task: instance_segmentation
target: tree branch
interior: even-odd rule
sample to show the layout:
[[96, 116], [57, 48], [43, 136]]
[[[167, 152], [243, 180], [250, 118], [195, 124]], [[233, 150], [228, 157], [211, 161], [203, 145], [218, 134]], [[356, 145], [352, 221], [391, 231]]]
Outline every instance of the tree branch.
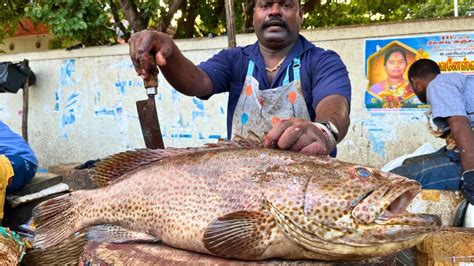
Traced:
[[[253, 24], [253, 15], [255, 4], [255, 0], [248, 0], [247, 4], [243, 7], [243, 10], [244, 22], [242, 31], [245, 33], [249, 33], [254, 31]], [[242, 5], [244, 5], [243, 2]]]
[[118, 9], [114, 1], [115, 0], [110, 0], [109, 2], [111, 9], [111, 10], [115, 23], [120, 30], [121, 30], [123, 34], [123, 38], [125, 39], [126, 43], [130, 37], [130, 32], [128, 31], [127, 30], [121, 21], [118, 11]]
[[175, 13], [185, 5], [186, 5], [186, 1], [184, 0], [174, 0], [170, 5], [168, 13], [162, 17], [159, 29], [162, 32], [166, 32], [167, 28], [168, 28]]
[[197, 15], [197, 11], [202, 1], [200, 0], [191, 0], [190, 3], [189, 8], [186, 3], [181, 10], [182, 12], [182, 17], [178, 20], [178, 24], [176, 32], [177, 36], [181, 38], [192, 38], [194, 35], [194, 26]]
[[143, 30], [147, 28], [147, 24], [148, 18], [143, 17], [138, 11], [138, 10], [133, 0], [119, 0], [121, 8], [130, 24], [133, 30], [133, 31], [137, 32]]
[[310, 13], [321, 6], [321, 0], [307, 0], [303, 5], [305, 13]]

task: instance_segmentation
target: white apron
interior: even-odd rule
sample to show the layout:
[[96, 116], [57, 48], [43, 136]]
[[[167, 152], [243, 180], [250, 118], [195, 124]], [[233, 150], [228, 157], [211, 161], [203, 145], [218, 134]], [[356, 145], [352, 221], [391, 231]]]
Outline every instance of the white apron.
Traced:
[[[293, 61], [293, 68], [291, 64], [287, 67], [285, 77], [282, 86], [265, 90], [260, 90], [258, 82], [253, 76], [255, 63], [250, 59], [244, 85], [234, 112], [232, 123], [232, 134], [236, 134], [246, 137], [250, 131], [261, 137], [271, 129], [273, 125], [282, 119], [291, 117], [300, 118], [310, 121], [310, 117], [301, 87], [300, 76], [300, 59], [296, 57]], [[289, 83], [289, 69], [292, 68], [294, 80]]]

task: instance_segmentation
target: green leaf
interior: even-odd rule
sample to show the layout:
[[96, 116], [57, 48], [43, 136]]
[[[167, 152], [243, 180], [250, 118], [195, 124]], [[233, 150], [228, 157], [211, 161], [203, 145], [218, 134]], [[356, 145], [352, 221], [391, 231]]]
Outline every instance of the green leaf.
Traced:
[[[36, 23], [42, 23], [48, 26], [55, 37], [53, 47], [62, 48], [67, 47], [74, 43], [80, 42], [87, 46], [112, 44], [116, 42], [119, 22], [126, 22], [125, 12], [120, 9], [120, 0], [35, 0], [31, 1], [19, 0], [8, 0], [8, 6], [4, 1], [0, 5], [0, 42], [13, 34], [22, 19], [29, 18]], [[319, 1], [320, 6], [313, 11], [305, 15], [303, 28], [310, 29], [343, 25], [376, 23], [382, 21], [402, 21], [408, 19], [437, 18], [453, 16], [454, 8], [452, 1], [434, 0], [415, 1], [411, 0], [352, 0], [348, 3], [337, 1]], [[172, 29], [176, 31], [175, 38], [188, 37], [202, 37], [210, 34], [217, 35], [226, 34], [226, 18], [222, 0], [186, 0], [186, 5], [175, 14], [171, 23]], [[138, 15], [149, 28], [157, 28], [164, 17], [168, 15], [171, 6], [176, 0], [128, 0], [137, 7]], [[250, 1], [246, 0], [234, 0], [234, 22], [237, 33], [241, 31], [244, 22], [243, 7]], [[465, 16], [467, 10], [473, 6], [473, 0], [459, 0], [459, 16]], [[122, 35], [130, 34], [132, 27], [129, 22]], [[112, 13], [111, 2], [118, 8], [115, 18]], [[187, 25], [190, 20], [193, 24]], [[312, 0], [301, 1], [307, 2]]]

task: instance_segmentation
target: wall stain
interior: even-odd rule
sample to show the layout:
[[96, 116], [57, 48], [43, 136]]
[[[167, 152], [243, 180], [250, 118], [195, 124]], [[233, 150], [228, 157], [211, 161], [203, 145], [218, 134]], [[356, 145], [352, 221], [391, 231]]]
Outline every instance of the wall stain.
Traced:
[[112, 117], [116, 120], [117, 116], [122, 114], [123, 112], [123, 107], [119, 106], [117, 107], [108, 108], [106, 107], [95, 107], [94, 110], [94, 115], [97, 117]]
[[[71, 125], [75, 123], [76, 119], [76, 111], [79, 105], [80, 100], [79, 96], [81, 95], [79, 93], [75, 91], [68, 97], [64, 111], [61, 116], [61, 127], [64, 129], [67, 125]], [[65, 134], [64, 131], [63, 134]]]
[[114, 85], [116, 89], [117, 89], [120, 95], [126, 95], [127, 91], [127, 88], [138, 87], [143, 88], [143, 81], [131, 80], [120, 80], [116, 82], [114, 82]]
[[64, 94], [65, 96], [64, 90], [72, 87], [78, 82], [75, 78], [76, 68], [76, 59], [67, 59], [62, 61], [60, 68], [60, 72], [59, 81], [60, 81], [59, 88], [55, 91], [54, 95], [55, 101], [53, 108], [53, 112], [59, 113], [60, 117], [60, 123], [61, 135], [63, 139], [68, 139], [66, 128], [76, 123], [80, 100], [80, 93], [76, 91], [71, 92], [67, 98], [64, 107], [62, 104], [62, 98]]
[[75, 84], [77, 82], [73, 79], [73, 75], [75, 72], [75, 64], [76, 60], [74, 59], [68, 59], [63, 61], [62, 65], [61, 63], [60, 84], [62, 86], [66, 86]]

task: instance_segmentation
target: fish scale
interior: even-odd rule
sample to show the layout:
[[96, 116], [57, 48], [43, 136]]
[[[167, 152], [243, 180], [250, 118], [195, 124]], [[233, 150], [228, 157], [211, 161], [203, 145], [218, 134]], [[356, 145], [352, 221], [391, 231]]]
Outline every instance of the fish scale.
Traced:
[[[117, 241], [124, 242], [128, 235], [132, 241], [141, 238], [148, 241], [161, 241], [174, 247], [217, 256], [247, 260], [261, 260], [270, 258], [331, 260], [380, 256], [395, 252], [414, 245], [441, 226], [437, 216], [396, 213], [380, 210], [376, 206], [388, 204], [387, 200], [408, 197], [407, 202], [411, 201], [413, 181], [396, 175], [322, 156], [309, 156], [293, 152], [259, 147], [258, 144], [243, 140], [243, 144], [238, 142], [224, 142], [202, 148], [128, 151], [105, 159], [97, 166], [95, 178], [105, 187], [87, 191], [78, 191], [43, 202], [34, 209], [33, 219], [37, 227], [35, 246], [45, 248], [59, 243], [67, 237], [84, 228], [107, 224], [118, 226], [127, 232], [102, 226], [90, 235], [100, 242], [100, 237], [113, 242], [116, 234]], [[363, 200], [368, 192], [376, 193], [380, 187], [389, 188], [370, 204]], [[374, 217], [368, 223], [361, 223], [360, 217]]]

